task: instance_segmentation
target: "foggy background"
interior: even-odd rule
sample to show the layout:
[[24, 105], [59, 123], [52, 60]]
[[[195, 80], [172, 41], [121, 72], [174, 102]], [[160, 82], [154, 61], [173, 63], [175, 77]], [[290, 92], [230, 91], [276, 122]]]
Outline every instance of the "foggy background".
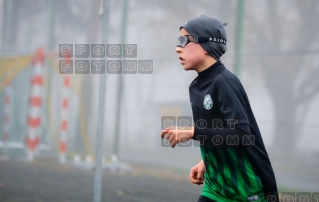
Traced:
[[[248, 95], [250, 102], [273, 166], [279, 187], [301, 191], [319, 191], [319, 174], [317, 170], [319, 163], [319, 114], [319, 0], [277, 0], [262, 1], [246, 0], [242, 10], [239, 1], [231, 0], [199, 0], [195, 1], [181, 0], [128, 0], [126, 32], [122, 33], [123, 1], [111, 0], [108, 34], [108, 44], [122, 44], [121, 37], [124, 33], [126, 44], [137, 44], [137, 60], [153, 60], [153, 74], [123, 74], [122, 100], [117, 100], [119, 74], [106, 74], [106, 84], [104, 136], [104, 156], [108, 162], [115, 151], [115, 136], [119, 137], [118, 160], [126, 163], [135, 162], [179, 168], [188, 170], [201, 160], [199, 147], [178, 147], [174, 149], [162, 145], [160, 138], [162, 116], [191, 116], [188, 87], [198, 73], [184, 71], [175, 52], [176, 42], [179, 35], [179, 26], [189, 19], [203, 14], [214, 17], [227, 24], [227, 53], [220, 59], [225, 66], [239, 77]], [[59, 56], [59, 44], [100, 44], [102, 40], [102, 26], [99, 14], [100, 0], [0, 0], [0, 41], [0, 117], [4, 117], [6, 80], [11, 80], [12, 95], [8, 141], [12, 145], [3, 154], [25, 156], [24, 142], [28, 129], [27, 122], [32, 65], [31, 61], [40, 47], [45, 53], [44, 80], [42, 95], [40, 140], [43, 146], [38, 155], [47, 156], [58, 159], [59, 151], [61, 106], [63, 80], [58, 68]], [[71, 74], [70, 79], [67, 142], [67, 158], [70, 162], [76, 154], [85, 160], [86, 156], [95, 156], [95, 141], [97, 132], [98, 96], [98, 87], [99, 75], [89, 74]], [[117, 104], [121, 105], [120, 122], [120, 130], [116, 131]], [[0, 134], [4, 132], [4, 121], [0, 121]], [[3, 148], [3, 138], [1, 144]]]

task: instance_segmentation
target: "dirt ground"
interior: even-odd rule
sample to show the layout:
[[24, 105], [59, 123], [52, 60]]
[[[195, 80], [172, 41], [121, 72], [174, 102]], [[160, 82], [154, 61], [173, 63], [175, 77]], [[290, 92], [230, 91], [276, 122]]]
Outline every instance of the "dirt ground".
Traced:
[[[36, 159], [34, 163], [18, 161], [0, 161], [0, 202], [89, 202], [93, 201], [93, 193], [94, 171], [77, 168], [71, 165], [60, 165], [56, 160], [40, 159]], [[131, 173], [124, 173], [104, 171], [102, 183], [102, 202], [174, 202], [178, 201], [187, 202], [196, 202], [201, 192], [201, 186], [191, 184], [188, 179], [188, 172], [175, 169], [161, 168], [153, 166], [137, 164], [130, 164], [132, 171]]]

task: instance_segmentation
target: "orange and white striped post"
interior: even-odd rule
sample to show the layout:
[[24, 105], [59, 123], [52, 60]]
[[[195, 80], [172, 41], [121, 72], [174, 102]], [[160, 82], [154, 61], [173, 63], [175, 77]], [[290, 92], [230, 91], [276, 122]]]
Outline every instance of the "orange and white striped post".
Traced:
[[10, 80], [9, 79], [6, 81], [5, 96], [4, 109], [3, 126], [3, 149], [6, 150], [7, 150], [7, 145], [9, 134], [10, 121], [11, 103], [11, 96], [12, 92]]
[[[64, 75], [63, 78], [63, 83], [62, 98], [61, 117], [61, 121], [60, 140], [60, 144], [59, 151], [60, 153], [59, 160], [61, 164], [64, 164], [66, 160], [67, 139], [68, 121], [68, 117], [69, 99], [69, 95], [70, 79], [69, 75]], [[68, 57], [67, 60], [70, 60]]]
[[34, 157], [35, 151], [39, 145], [40, 141], [40, 137], [41, 111], [42, 100], [43, 80], [43, 72], [44, 60], [43, 49], [38, 49], [36, 57], [33, 63], [34, 70], [33, 71], [34, 73], [31, 79], [30, 97], [29, 101], [30, 109], [28, 116], [28, 133], [26, 138], [27, 148], [27, 158], [29, 161], [33, 161]]

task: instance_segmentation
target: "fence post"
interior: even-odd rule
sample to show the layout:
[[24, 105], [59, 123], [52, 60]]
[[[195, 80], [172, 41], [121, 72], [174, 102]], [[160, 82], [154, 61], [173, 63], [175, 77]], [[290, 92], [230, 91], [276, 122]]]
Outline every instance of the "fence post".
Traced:
[[26, 138], [27, 148], [27, 158], [30, 162], [34, 160], [34, 154], [36, 149], [38, 149], [40, 141], [40, 137], [41, 111], [42, 100], [43, 80], [43, 65], [44, 61], [43, 50], [40, 48], [37, 52], [36, 57], [33, 63], [33, 70], [34, 74], [32, 75], [31, 82], [30, 97], [29, 102], [30, 110], [28, 116], [28, 133]]
[[63, 78], [63, 83], [62, 98], [61, 117], [61, 121], [60, 140], [60, 145], [59, 149], [60, 155], [59, 160], [61, 164], [64, 164], [66, 160], [67, 139], [68, 121], [68, 114], [69, 102], [69, 98], [68, 93], [69, 95], [70, 78], [68, 75], [64, 75]]

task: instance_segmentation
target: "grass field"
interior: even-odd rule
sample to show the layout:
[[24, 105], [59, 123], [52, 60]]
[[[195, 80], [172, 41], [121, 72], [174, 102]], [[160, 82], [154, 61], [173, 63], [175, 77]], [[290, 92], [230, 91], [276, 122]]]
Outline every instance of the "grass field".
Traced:
[[[41, 159], [37, 159], [34, 163], [14, 161], [0, 161], [0, 202], [89, 202], [93, 200], [93, 194], [94, 172], [91, 170], [83, 170], [70, 165], [60, 165], [56, 160]], [[196, 201], [201, 191], [201, 187], [190, 183], [188, 179], [188, 173], [185, 171], [171, 170], [144, 165], [131, 164], [132, 169], [132, 173], [114, 173], [105, 171], [103, 175], [102, 186], [102, 201], [108, 202], [145, 201], [145, 202], [152, 201], [157, 202], [168, 201]]]
[[[93, 197], [94, 171], [77, 168], [72, 165], [60, 165], [57, 160], [53, 159], [37, 158], [34, 163], [19, 161], [12, 161], [4, 160], [0, 161], [0, 202], [89, 202], [93, 201]], [[132, 172], [128, 173], [124, 173], [104, 171], [102, 183], [102, 202], [109, 202], [180, 202], [195, 202], [200, 195], [202, 186], [192, 185], [188, 179], [188, 170], [184, 169], [142, 164], [131, 163]], [[287, 187], [279, 187], [279, 192], [297, 192], [297, 190], [290, 189]]]

